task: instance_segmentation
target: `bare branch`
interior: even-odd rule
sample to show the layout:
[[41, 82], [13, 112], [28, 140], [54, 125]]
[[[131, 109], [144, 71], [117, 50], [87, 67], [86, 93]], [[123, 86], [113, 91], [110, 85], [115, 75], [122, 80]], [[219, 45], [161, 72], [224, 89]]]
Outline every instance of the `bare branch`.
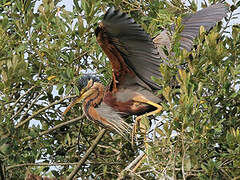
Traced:
[[55, 102], [54, 102], [47, 106], [39, 110], [31, 115], [31, 116], [24, 120], [20, 122], [16, 125], [15, 129], [17, 129], [22, 126], [29, 121], [34, 117], [42, 112], [55, 105], [60, 103], [66, 99], [71, 98], [76, 96], [69, 96], [67, 97], [61, 98], [61, 99]]
[[[51, 132], [56, 130], [57, 129], [61, 128], [63, 126], [76, 122], [84, 118], [85, 115], [83, 115], [79, 117], [71, 120], [69, 121], [64, 122], [57, 125], [50, 129], [43, 131], [40, 133], [39, 132], [39, 136], [43, 136], [43, 135], [51, 133]], [[33, 137], [29, 136], [23, 139], [25, 140], [22, 141], [27, 141], [33, 139]]]
[[[57, 163], [25, 163], [21, 164], [13, 165], [6, 167], [6, 171], [8, 171], [12, 169], [21, 167], [30, 166], [66, 166], [70, 165], [71, 166], [78, 165], [78, 162], [72, 163], [61, 162]], [[123, 163], [115, 162], [111, 163], [111, 162], [93, 161], [93, 162], [88, 161], [84, 163], [91, 164], [103, 164], [118, 165]]]
[[5, 179], [5, 169], [2, 161], [0, 159], [0, 179], [3, 180]]
[[29, 102], [30, 100], [31, 99], [25, 101], [25, 102], [17, 112], [10, 118], [11, 120], [15, 118], [23, 109]]
[[79, 162], [77, 166], [75, 168], [66, 179], [69, 180], [73, 179], [73, 178], [77, 173], [80, 169], [80, 168], [85, 162], [91, 153], [92, 151], [93, 153], [93, 151], [101, 139], [104, 135], [106, 131], [106, 129], [101, 129], [101, 130], [98, 135], [93, 142], [93, 143], [87, 151], [83, 157]]
[[29, 89], [16, 100], [12, 107], [13, 108], [20, 100], [34, 88], [37, 86], [33, 86]]
[[126, 172], [130, 172], [130, 174], [134, 174], [135, 176], [134, 172], [138, 166], [139, 166], [141, 161], [147, 156], [145, 155], [147, 154], [143, 153], [139, 155], [138, 155], [136, 159], [135, 159], [122, 171], [121, 172], [119, 175], [118, 180], [119, 180], [123, 179]]
[[39, 98], [42, 94], [43, 91], [41, 91], [38, 96], [34, 99], [30, 105], [26, 110], [22, 116], [23, 117], [19, 120], [21, 121], [23, 119], [30, 109]]

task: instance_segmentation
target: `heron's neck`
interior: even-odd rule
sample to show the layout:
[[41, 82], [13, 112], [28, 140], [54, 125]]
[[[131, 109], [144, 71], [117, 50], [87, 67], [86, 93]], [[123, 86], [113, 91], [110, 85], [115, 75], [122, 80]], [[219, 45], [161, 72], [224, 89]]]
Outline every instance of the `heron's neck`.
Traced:
[[102, 101], [104, 96], [104, 86], [100, 83], [96, 83], [96, 81], [91, 89], [95, 91], [94, 92], [84, 100], [83, 105], [85, 109], [89, 108], [90, 107], [95, 107], [99, 105]]

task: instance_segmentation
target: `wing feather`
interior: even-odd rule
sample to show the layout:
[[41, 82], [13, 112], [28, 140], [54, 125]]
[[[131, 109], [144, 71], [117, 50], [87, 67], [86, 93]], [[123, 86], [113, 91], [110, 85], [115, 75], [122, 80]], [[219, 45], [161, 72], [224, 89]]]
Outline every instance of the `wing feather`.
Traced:
[[180, 46], [188, 51], [192, 50], [193, 45], [193, 41], [199, 34], [199, 30], [200, 26], [204, 26], [205, 30], [208, 31], [219, 21], [220, 21], [225, 17], [227, 13], [227, 9], [226, 5], [222, 3], [218, 3], [210, 6], [199, 11], [195, 13], [183, 18], [182, 23], [184, 25], [184, 29], [183, 30], [180, 34], [181, 37], [180, 42]]
[[[192, 48], [194, 39], [199, 35], [199, 32], [200, 26], [204, 26], [205, 30], [208, 31], [219, 21], [221, 21], [223, 17], [227, 15], [228, 9], [226, 5], [222, 3], [218, 3], [218, 4], [213, 5], [203, 9], [195, 13], [188, 16], [186, 16], [182, 19], [182, 23], [184, 26], [183, 30], [180, 34], [180, 47], [185, 49], [189, 52]], [[153, 39], [154, 42], [157, 47], [160, 54], [163, 59], [167, 59], [166, 55], [165, 54], [162, 49], [165, 45], [170, 53], [171, 45], [171, 35], [172, 34], [165, 30]], [[170, 30], [174, 31], [174, 24]]]
[[152, 82], [151, 76], [155, 75], [153, 76], [161, 77], [161, 74], [159, 70], [160, 63], [162, 63], [162, 60], [150, 36], [144, 31], [142, 27], [126, 14], [114, 9], [112, 6], [106, 13], [102, 22], [104, 27], [105, 32], [113, 45], [118, 49], [128, 67], [141, 79], [149, 86], [153, 89], [159, 89], [160, 86]]
[[[123, 58], [128, 67], [145, 83], [153, 89], [160, 89], [161, 87], [152, 81], [152, 76], [161, 77], [161, 74], [159, 70], [159, 65], [164, 62], [159, 54], [161, 54], [156, 47], [161, 45], [155, 39], [153, 44], [153, 41], [149, 35], [144, 31], [142, 27], [126, 14], [114, 9], [112, 6], [106, 13], [102, 22], [105, 32], [111, 44], [115, 46]], [[219, 21], [226, 16], [227, 8], [223, 3], [219, 3], [203, 9], [199, 11], [194, 14], [184, 17], [182, 21], [184, 28], [180, 35], [180, 47], [185, 49], [189, 52], [192, 48], [194, 39], [199, 35], [199, 30], [200, 26], [204, 26], [207, 31], [215, 25]]]

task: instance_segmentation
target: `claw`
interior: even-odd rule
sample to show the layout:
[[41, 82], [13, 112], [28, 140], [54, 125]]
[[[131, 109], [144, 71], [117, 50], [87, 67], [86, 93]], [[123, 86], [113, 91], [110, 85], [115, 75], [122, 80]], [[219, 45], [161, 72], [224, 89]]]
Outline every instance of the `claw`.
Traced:
[[[147, 117], [144, 115], [140, 116], [138, 116], [135, 121], [134, 126], [133, 124], [132, 136], [131, 143], [133, 147], [134, 143], [135, 135], [137, 131], [137, 128], [139, 125], [140, 129], [140, 130], [143, 134], [144, 132], [144, 138], [146, 135], [146, 127], [141, 125], [141, 121], [144, 117], [145, 118]], [[139, 124], [140, 122], [140, 126]]]

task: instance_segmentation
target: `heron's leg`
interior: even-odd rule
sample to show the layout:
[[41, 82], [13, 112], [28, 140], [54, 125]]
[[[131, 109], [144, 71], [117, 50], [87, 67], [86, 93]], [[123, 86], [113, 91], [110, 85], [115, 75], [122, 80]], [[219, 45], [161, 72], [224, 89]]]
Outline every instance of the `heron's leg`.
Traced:
[[137, 119], [142, 119], [140, 118], [145, 117], [153, 115], [158, 113], [162, 111], [163, 107], [162, 109], [162, 106], [147, 99], [141, 96], [136, 96], [132, 98], [134, 99], [133, 100], [137, 102], [148, 104], [157, 108], [157, 109], [153, 111], [137, 117]]
[[[137, 117], [134, 124], [132, 135], [132, 143], [133, 145], [133, 140], [137, 129], [137, 125], [141, 120], [143, 117], [147, 117], [158, 113], [162, 111], [163, 107], [162, 109], [162, 106], [147, 99], [141, 96], [135, 96], [133, 99], [134, 101], [142, 103], [148, 104], [157, 108], [156, 110], [150, 112], [143, 115]], [[144, 132], [144, 139], [146, 139], [146, 134], [145, 129]], [[144, 129], [146, 128], [142, 128]]]

